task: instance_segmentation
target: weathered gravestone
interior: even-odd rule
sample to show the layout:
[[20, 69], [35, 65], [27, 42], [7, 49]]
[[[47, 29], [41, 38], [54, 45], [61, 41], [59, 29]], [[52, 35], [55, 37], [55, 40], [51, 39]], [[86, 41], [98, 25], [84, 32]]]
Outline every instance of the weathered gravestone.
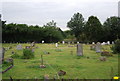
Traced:
[[77, 44], [77, 56], [83, 56], [83, 48], [82, 44]]
[[98, 42], [95, 47], [96, 52], [99, 53], [101, 52], [101, 44]]
[[18, 45], [17, 46], [17, 50], [22, 50], [22, 45], [20, 44]]

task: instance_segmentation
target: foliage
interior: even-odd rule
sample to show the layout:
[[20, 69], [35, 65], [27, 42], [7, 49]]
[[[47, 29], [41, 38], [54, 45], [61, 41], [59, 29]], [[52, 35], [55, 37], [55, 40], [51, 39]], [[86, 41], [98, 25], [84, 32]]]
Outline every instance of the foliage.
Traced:
[[112, 48], [113, 52], [114, 53], [116, 53], [114, 54], [119, 53], [120, 55], [120, 39], [118, 39], [114, 42], [116, 43], [112, 46], [111, 50]]
[[7, 42], [33, 42], [31, 41], [41, 42], [43, 39], [46, 43], [49, 42], [55, 42], [63, 40], [64, 36], [63, 32], [60, 28], [51, 26], [50, 24], [50, 28], [49, 26], [48, 28], [49, 25], [46, 26], [48, 27], [40, 27], [38, 25], [34, 26], [30, 25], [32, 26], [29, 26], [25, 24], [16, 24], [12, 23], [8, 24], [5, 24], [5, 22], [3, 22], [2, 27], [2, 42], [6, 41]]
[[74, 34], [78, 41], [79, 39], [80, 41], [80, 35], [83, 31], [84, 23], [84, 19], [82, 15], [83, 14], [77, 13], [75, 13], [71, 19], [67, 24], [67, 27], [70, 28], [70, 29]]
[[14, 54], [10, 57], [15, 58], [20, 58], [20, 55], [19, 55], [15, 53], [16, 54]]
[[120, 38], [120, 18], [115, 16], [113, 16], [111, 17], [106, 19], [106, 20], [103, 25], [104, 32], [103, 39], [104, 37], [103, 41], [110, 40], [108, 41], [113, 41], [117, 39], [118, 38]]
[[34, 54], [31, 49], [24, 49], [23, 52], [23, 57], [21, 58], [28, 59], [34, 58]]
[[102, 37], [102, 25], [97, 17], [93, 16], [90, 16], [87, 22], [86, 21], [85, 30], [85, 34], [87, 38], [87, 41], [89, 42], [96, 41], [94, 42], [100, 41], [100, 40]]

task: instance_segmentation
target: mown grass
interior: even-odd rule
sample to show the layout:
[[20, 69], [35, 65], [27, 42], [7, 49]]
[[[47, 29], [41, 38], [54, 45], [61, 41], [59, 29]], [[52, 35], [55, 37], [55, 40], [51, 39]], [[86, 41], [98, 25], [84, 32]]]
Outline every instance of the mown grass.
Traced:
[[[111, 71], [111, 67], [113, 67], [113, 76], [118, 75], [118, 55], [116, 54], [113, 55], [113, 57], [107, 57], [107, 61], [104, 62], [100, 61], [99, 62], [100, 53], [96, 53], [95, 51], [90, 50], [90, 45], [83, 45], [84, 51], [83, 49], [84, 55], [83, 57], [78, 57], [76, 54], [76, 47], [68, 47], [67, 43], [66, 45], [60, 44], [58, 48], [55, 47], [55, 44], [35, 44], [40, 48], [36, 48], [35, 51], [35, 58], [31, 59], [23, 59], [17, 58], [19, 59], [14, 59], [14, 67], [2, 75], [2, 78], [5, 79], [9, 79], [9, 76], [13, 77], [13, 79], [36, 79], [34, 78], [42, 79], [44, 75], [49, 75], [51, 79], [52, 78], [54, 77], [58, 78], [57, 75], [56, 75], [59, 70], [62, 70], [66, 72], [66, 75], [62, 76], [62, 78], [69, 79], [85, 79], [83, 78], [90, 79], [110, 79], [111, 77], [110, 75]], [[24, 50], [16, 50], [16, 45], [18, 44], [3, 44], [3, 47], [7, 47], [12, 46], [13, 48], [9, 50], [7, 50], [5, 54], [5, 58], [9, 58], [12, 55], [11, 52], [14, 51], [21, 56], [22, 56], [23, 53], [21, 52]], [[39, 68], [40, 64], [40, 57], [42, 53], [44, 59], [44, 63], [46, 66], [46, 68]], [[112, 45], [105, 45], [102, 47], [111, 52], [110, 47]], [[22, 44], [23, 47], [30, 45], [31, 44]], [[50, 54], [45, 54], [44, 51], [50, 52]], [[56, 49], [60, 49], [62, 51], [56, 51]], [[73, 54], [71, 54], [71, 51], [73, 51]], [[89, 59], [86, 58], [89, 57]], [[4, 70], [4, 67], [3, 68]]]

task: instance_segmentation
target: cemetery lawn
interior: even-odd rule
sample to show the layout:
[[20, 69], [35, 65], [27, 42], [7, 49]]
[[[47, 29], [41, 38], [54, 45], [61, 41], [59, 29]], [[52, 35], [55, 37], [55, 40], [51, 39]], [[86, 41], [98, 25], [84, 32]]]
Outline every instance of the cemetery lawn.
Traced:
[[[111, 57], [107, 57], [107, 61], [104, 62], [99, 60], [100, 55], [101, 57], [100, 53], [96, 53], [95, 51], [91, 50], [90, 49], [90, 45], [83, 45], [83, 51], [84, 55], [83, 57], [77, 56], [76, 51], [76, 47], [68, 47], [68, 46], [66, 43], [65, 45], [61, 44], [60, 43], [58, 48], [55, 47], [55, 44], [35, 44], [40, 48], [36, 48], [34, 54], [35, 54], [35, 58], [31, 59], [22, 59], [20, 58], [14, 59], [14, 67], [3, 74], [2, 77], [4, 79], [9, 79], [10, 75], [13, 79], [35, 79], [35, 78], [39, 79], [43, 79], [44, 74], [45, 75], [50, 75], [48, 76], [52, 79], [53, 77], [57, 78], [72, 79], [109, 79], [112, 77], [110, 76], [114, 76], [118, 75], [118, 56], [119, 55], [115, 54]], [[16, 50], [16, 45], [18, 44], [3, 44], [3, 47], [8, 47], [12, 46], [12, 49], [7, 50], [5, 54], [5, 59], [10, 58], [12, 54], [10, 53], [13, 51], [22, 56], [23, 52], [23, 50]], [[40, 64], [40, 58], [41, 54], [43, 55], [44, 63], [44, 65], [47, 67], [45, 68], [39, 68]], [[59, 70], [62, 70], [66, 72], [66, 75], [59, 77], [56, 75]], [[110, 52], [113, 52], [110, 50], [110, 46], [112, 45], [104, 45], [102, 47]], [[30, 46], [30, 44], [29, 44], [25, 43], [27, 44], [22, 44], [22, 47], [25, 48], [25, 46]], [[45, 50], [46, 52], [50, 52], [50, 54], [45, 54]], [[111, 67], [113, 68], [113, 72], [111, 72]], [[6, 67], [1, 68], [4, 70]], [[73, 54], [71, 54], [71, 51], [73, 51]], [[86, 58], [89, 57], [89, 59]], [[61, 50], [58, 50], [59, 49]]]

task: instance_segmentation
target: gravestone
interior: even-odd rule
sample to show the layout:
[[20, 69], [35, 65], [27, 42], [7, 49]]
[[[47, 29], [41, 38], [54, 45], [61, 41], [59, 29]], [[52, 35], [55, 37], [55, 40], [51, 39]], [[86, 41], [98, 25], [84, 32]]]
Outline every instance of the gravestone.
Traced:
[[92, 42], [92, 44], [95, 44], [95, 42]]
[[55, 47], [58, 47], [58, 43], [54, 44], [57, 46]]
[[77, 44], [77, 56], [83, 56], [83, 48], [82, 44]]
[[112, 40], [112, 44], [116, 44], [113, 42]]
[[70, 45], [70, 42], [67, 43]]
[[100, 42], [98, 42], [95, 47], [97, 53], [100, 53], [101, 51], [101, 46]]
[[110, 41], [107, 41], [107, 44], [110, 45]]
[[79, 42], [76, 43], [79, 44]]
[[44, 40], [42, 40], [42, 43], [44, 43]]
[[22, 45], [20, 44], [18, 45], [17, 46], [17, 50], [22, 50]]
[[65, 41], [62, 41], [62, 44], [65, 44]]
[[4, 61], [4, 60], [5, 48], [3, 46], [2, 51], [2, 61]]
[[100, 44], [102, 45], [106, 45], [106, 43], [104, 42], [102, 43]]
[[31, 45], [33, 48], [35, 46], [35, 42], [32, 42]]
[[95, 44], [94, 44], [90, 46], [90, 50], [95, 50]]

